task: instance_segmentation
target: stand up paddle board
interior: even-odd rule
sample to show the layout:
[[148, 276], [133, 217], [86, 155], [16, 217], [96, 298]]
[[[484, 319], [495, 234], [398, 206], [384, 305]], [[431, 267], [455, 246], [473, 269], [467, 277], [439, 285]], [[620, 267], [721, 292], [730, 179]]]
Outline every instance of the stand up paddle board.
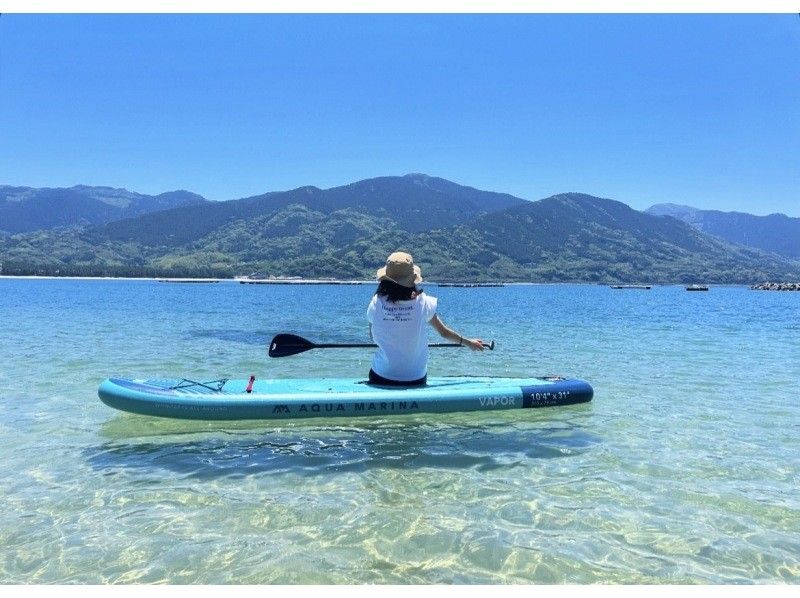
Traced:
[[593, 398], [593, 388], [584, 381], [551, 376], [538, 378], [450, 377], [429, 378], [426, 385], [414, 387], [393, 387], [372, 385], [361, 379], [234, 379], [199, 381], [184, 379], [137, 380], [110, 378], [101, 383], [98, 392], [100, 399], [107, 405], [116, 409], [144, 415], [184, 419], [215, 420], [282, 419], [326, 417], [382, 416], [421, 413], [440, 413], [561, 406], [587, 402]]

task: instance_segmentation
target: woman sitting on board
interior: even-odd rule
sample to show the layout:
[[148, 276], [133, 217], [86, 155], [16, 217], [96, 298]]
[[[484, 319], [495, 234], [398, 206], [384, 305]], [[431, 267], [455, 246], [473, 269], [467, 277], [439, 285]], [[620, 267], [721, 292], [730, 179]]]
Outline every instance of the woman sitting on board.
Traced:
[[443, 338], [478, 351], [485, 349], [481, 339], [468, 339], [449, 328], [436, 315], [437, 299], [426, 294], [415, 285], [422, 283], [421, 269], [413, 263], [412, 255], [404, 252], [396, 252], [387, 257], [386, 266], [377, 271], [378, 288], [368, 307], [367, 312], [371, 337], [379, 348], [373, 358], [369, 378], [370, 384], [411, 386], [425, 384], [427, 376], [428, 346], [425, 324], [430, 323]]

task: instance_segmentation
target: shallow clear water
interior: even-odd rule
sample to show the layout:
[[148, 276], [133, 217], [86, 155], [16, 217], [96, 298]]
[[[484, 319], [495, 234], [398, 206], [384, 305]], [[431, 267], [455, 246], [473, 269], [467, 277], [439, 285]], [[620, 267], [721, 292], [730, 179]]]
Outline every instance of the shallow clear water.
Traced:
[[372, 286], [285, 286], [104, 281], [0, 279], [0, 490], [4, 503], [0, 513], [0, 582], [7, 583], [596, 583], [799, 583], [800, 577], [800, 294], [713, 287], [708, 293], [686, 293], [682, 287], [656, 287], [649, 291], [614, 290], [600, 286], [524, 286], [427, 289], [440, 298], [440, 317], [461, 333], [497, 340], [494, 353], [442, 348], [433, 354], [430, 373], [522, 376], [555, 373], [586, 379], [596, 390], [589, 405], [521, 411], [268, 423], [181, 422], [118, 413], [97, 400], [97, 385], [108, 375], [131, 377], [363, 376], [369, 366], [369, 350], [321, 350], [270, 361], [265, 348], [274, 332], [295, 332], [318, 342], [365, 342], [365, 311]]

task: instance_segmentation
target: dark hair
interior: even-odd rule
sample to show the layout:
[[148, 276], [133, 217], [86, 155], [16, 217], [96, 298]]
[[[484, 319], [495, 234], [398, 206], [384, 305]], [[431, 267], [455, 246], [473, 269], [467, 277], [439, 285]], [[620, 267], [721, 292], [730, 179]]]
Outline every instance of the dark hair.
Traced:
[[375, 294], [382, 297], [386, 297], [388, 301], [393, 302], [412, 299], [412, 293], [423, 293], [422, 289], [411, 287], [406, 287], [390, 280], [381, 280]]

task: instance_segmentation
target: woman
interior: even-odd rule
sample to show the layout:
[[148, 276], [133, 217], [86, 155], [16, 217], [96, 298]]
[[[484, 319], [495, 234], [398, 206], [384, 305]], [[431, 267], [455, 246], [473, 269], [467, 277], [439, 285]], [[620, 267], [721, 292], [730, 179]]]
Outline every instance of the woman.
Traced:
[[481, 339], [465, 338], [446, 326], [436, 314], [437, 299], [424, 293], [417, 285], [422, 281], [420, 268], [414, 264], [412, 256], [404, 252], [395, 252], [389, 256], [384, 267], [377, 271], [378, 288], [367, 309], [371, 337], [378, 346], [378, 352], [374, 355], [368, 381], [373, 384], [410, 386], [426, 384], [428, 349], [425, 324], [430, 323], [443, 338], [478, 351], [484, 350]]

